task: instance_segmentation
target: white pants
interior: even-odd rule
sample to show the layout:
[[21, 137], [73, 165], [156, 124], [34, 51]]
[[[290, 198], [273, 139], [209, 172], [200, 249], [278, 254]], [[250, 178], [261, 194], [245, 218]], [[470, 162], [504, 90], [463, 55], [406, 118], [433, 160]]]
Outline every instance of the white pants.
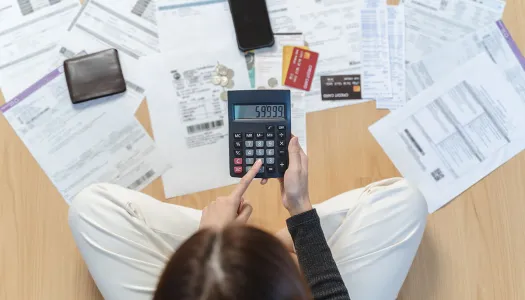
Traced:
[[[174, 251], [190, 236], [198, 230], [201, 211], [161, 202], [147, 195], [109, 184], [96, 184], [82, 191], [73, 201], [69, 211], [69, 223], [78, 247], [102, 295], [107, 299], [143, 300], [152, 298], [159, 277]], [[421, 194], [412, 188], [402, 179], [388, 179], [362, 188], [344, 193], [316, 206], [327, 241], [350, 294], [351, 300], [395, 299], [408, 272], [421, 240], [426, 222], [427, 206]]]

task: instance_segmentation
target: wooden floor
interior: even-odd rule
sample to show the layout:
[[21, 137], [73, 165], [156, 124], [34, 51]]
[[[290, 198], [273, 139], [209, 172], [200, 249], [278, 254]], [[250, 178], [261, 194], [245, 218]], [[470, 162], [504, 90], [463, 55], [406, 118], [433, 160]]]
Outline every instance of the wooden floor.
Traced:
[[[429, 222], [420, 249], [400, 295], [400, 299], [525, 299], [525, 175], [525, 153], [522, 153], [463, 194], [450, 204], [429, 217]], [[0, 118], [0, 299], [21, 300], [29, 299], [80, 300], [101, 298], [74, 243], [67, 224], [67, 205], [3, 117]], [[345, 191], [385, 178], [398, 176], [398, 172], [368, 132], [367, 127], [386, 114], [376, 110], [373, 102], [308, 115], [308, 145], [310, 160], [310, 186], [312, 201], [319, 202]], [[273, 182], [264, 188], [252, 186], [247, 196], [254, 204], [253, 224], [274, 231], [284, 226], [286, 215], [280, 204], [277, 184]], [[525, 51], [525, 0], [508, 0], [504, 20], [521, 49]], [[227, 194], [232, 187], [167, 200], [171, 202], [201, 209], [217, 196]], [[162, 182], [158, 180], [144, 191], [163, 200]], [[147, 107], [144, 102], [138, 113], [138, 117], [149, 130]]]

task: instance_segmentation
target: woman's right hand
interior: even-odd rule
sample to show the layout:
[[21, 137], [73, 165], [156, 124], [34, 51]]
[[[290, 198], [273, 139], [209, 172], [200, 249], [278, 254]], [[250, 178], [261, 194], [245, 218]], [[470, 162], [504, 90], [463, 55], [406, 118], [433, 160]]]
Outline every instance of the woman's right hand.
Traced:
[[312, 209], [309, 197], [308, 188], [308, 159], [301, 147], [299, 143], [298, 138], [294, 136], [290, 141], [288, 148], [289, 156], [289, 165], [284, 177], [280, 179], [282, 200], [285, 207], [289, 212], [292, 217]]

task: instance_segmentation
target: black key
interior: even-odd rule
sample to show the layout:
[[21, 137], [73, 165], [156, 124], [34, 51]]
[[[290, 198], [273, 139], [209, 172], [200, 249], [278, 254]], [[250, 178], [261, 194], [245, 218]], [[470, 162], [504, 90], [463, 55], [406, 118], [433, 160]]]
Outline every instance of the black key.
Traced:
[[286, 170], [288, 166], [287, 167], [287, 162], [286, 160], [282, 160], [277, 164], [279, 173], [284, 173]]
[[234, 144], [234, 148], [239, 149], [243, 148], [242, 147], [242, 142], [240, 141], [235, 141]]
[[245, 138], [248, 139], [253, 139], [253, 133], [249, 132], [247, 133], [245, 133]]
[[277, 145], [278, 147], [282, 147], [285, 148], [286, 146], [286, 141], [282, 140], [279, 140]]
[[234, 133], [234, 138], [235, 140], [239, 140], [242, 139], [242, 134], [240, 133]]
[[273, 139], [275, 135], [274, 132], [267, 132], [266, 134], [266, 138], [269, 139]]
[[257, 133], [255, 134], [256, 138], [257, 139], [264, 139], [264, 134], [262, 133]]
[[287, 157], [287, 153], [286, 149], [279, 149], [278, 152], [279, 156], [283, 157]]
[[286, 135], [284, 132], [279, 132], [277, 136], [282, 139], [284, 139]]
[[275, 128], [275, 126], [273, 125], [267, 125], [266, 128], [268, 132], [273, 132]]
[[240, 157], [244, 156], [242, 154], [242, 150], [234, 150], [234, 153], [235, 157]]
[[266, 168], [267, 173], [274, 173], [275, 171], [275, 166], [273, 165], [267, 165]]
[[286, 130], [286, 126], [284, 125], [278, 125], [277, 128], [279, 131], [285, 131]]

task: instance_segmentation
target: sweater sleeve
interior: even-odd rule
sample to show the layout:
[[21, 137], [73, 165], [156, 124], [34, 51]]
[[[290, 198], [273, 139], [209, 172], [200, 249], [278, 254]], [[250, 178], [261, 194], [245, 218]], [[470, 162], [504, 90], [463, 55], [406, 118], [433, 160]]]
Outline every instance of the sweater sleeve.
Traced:
[[322, 230], [319, 217], [315, 209], [314, 209], [292, 217], [287, 220], [287, 226], [293, 240], [299, 263], [302, 269], [307, 281], [311, 288], [314, 299], [319, 300], [331, 300], [335, 299], [340, 300], [350, 300], [349, 295], [327, 243]]

